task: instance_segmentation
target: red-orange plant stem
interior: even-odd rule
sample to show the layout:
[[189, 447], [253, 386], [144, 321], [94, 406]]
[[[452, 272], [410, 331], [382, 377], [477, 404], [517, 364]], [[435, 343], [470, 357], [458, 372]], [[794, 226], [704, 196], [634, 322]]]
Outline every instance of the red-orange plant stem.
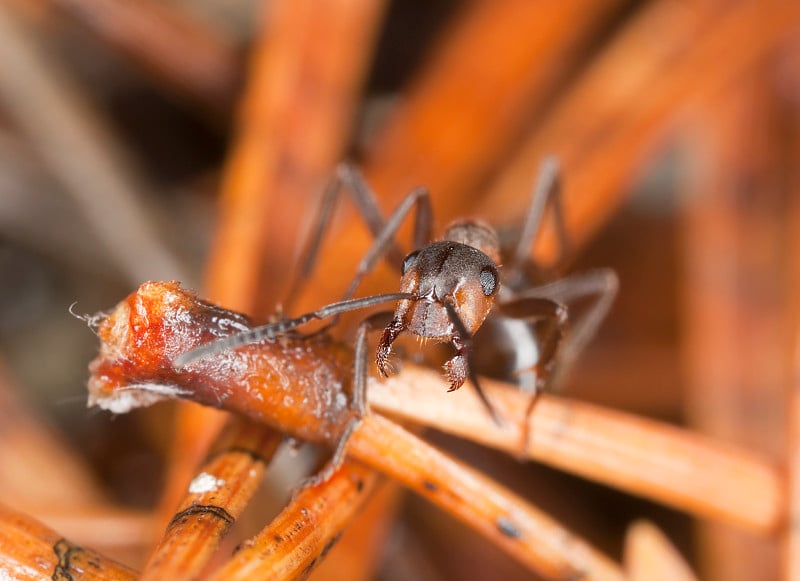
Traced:
[[159, 580], [168, 579], [175, 581], [198, 578], [229, 528], [238, 518], [260, 483], [268, 462], [282, 440], [282, 435], [242, 418], [232, 418], [217, 442], [215, 455], [197, 472], [194, 482], [208, 481], [207, 490], [189, 491], [181, 502], [165, 533], [145, 567], [141, 579]]
[[27, 516], [4, 506], [0, 505], [0, 578], [18, 581], [40, 581], [45, 578], [60, 579], [72, 579], [84, 581], [128, 581], [136, 578], [135, 571], [112, 561], [91, 550], [85, 549], [71, 543], [52, 530]]
[[443, 211], [445, 219], [460, 211], [463, 194], [473, 189], [502, 158], [526, 124], [540, 109], [602, 24], [623, 3], [616, 0], [595, 1], [573, 0], [551, 4], [513, 0], [501, 3], [480, 0], [470, 4], [451, 26], [423, 70], [413, 81], [396, 111], [372, 141], [367, 157], [366, 174], [373, 186], [387, 196], [387, 201], [395, 203], [414, 186], [425, 184], [446, 207]]
[[[384, 557], [387, 543], [390, 539], [395, 526], [395, 515], [406, 491], [395, 482], [384, 479], [362, 509], [356, 513], [353, 522], [349, 524], [342, 539], [335, 545], [322, 563], [317, 566], [312, 577], [314, 581], [335, 581], [341, 577], [343, 570], [350, 581], [369, 581], [374, 578], [381, 565], [385, 564]], [[345, 464], [352, 461], [348, 459]]]
[[426, 425], [519, 455], [538, 460], [559, 468], [698, 515], [743, 526], [761, 533], [774, 533], [784, 517], [785, 494], [780, 474], [776, 467], [755, 455], [673, 426], [597, 406], [541, 394], [528, 421], [529, 441], [523, 448], [524, 412], [530, 397], [499, 382], [484, 379], [484, 389], [505, 422], [502, 427], [496, 426], [471, 390], [462, 389], [454, 393], [443, 393], [443, 382], [437, 371], [406, 365], [402, 373], [383, 382], [372, 381], [368, 392], [371, 405], [383, 413]]
[[396, 424], [374, 413], [367, 417], [353, 435], [348, 449], [349, 453], [415, 491], [479, 532], [489, 540], [538, 574], [549, 579], [579, 578], [598, 579], [622, 579], [623, 575], [616, 564], [562, 527], [548, 516], [477, 471], [446, 456]]

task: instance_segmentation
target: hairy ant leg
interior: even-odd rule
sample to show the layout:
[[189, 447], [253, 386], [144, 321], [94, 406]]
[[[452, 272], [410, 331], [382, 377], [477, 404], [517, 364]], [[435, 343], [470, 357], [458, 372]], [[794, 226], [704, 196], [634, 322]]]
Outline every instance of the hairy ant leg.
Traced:
[[444, 301], [445, 308], [456, 332], [451, 336], [451, 342], [456, 350], [456, 355], [444, 364], [451, 384], [449, 391], [453, 391], [459, 388], [468, 377], [487, 411], [498, 426], [503, 426], [498, 414], [488, 399], [474, 371], [474, 366], [470, 364], [470, 356], [472, 348], [472, 334], [467, 328], [459, 316], [454, 305], [451, 301]]
[[432, 221], [432, 214], [429, 191], [425, 188], [420, 187], [415, 189], [405, 197], [393, 212], [387, 221], [384, 228], [375, 238], [373, 243], [360, 262], [355, 275], [343, 298], [348, 298], [354, 294], [363, 277], [373, 269], [379, 260], [392, 247], [395, 235], [411, 210], [416, 206], [416, 212], [414, 224], [414, 248], [418, 248], [421, 243], [417, 240], [421, 237], [425, 239], [429, 238]]
[[415, 247], [426, 242], [430, 235], [432, 215], [428, 192], [423, 188], [417, 188], [406, 196], [387, 221], [382, 217], [375, 194], [367, 184], [360, 172], [350, 164], [340, 164], [336, 169], [335, 176], [324, 192], [311, 232], [311, 236], [301, 255], [300, 266], [284, 302], [285, 306], [290, 305], [315, 266], [321, 246], [323, 236], [329, 225], [337, 200], [343, 191], [349, 193], [356, 209], [367, 225], [374, 239], [373, 244], [362, 259], [352, 281], [341, 300], [352, 297], [364, 276], [370, 272], [381, 257], [388, 256], [390, 261], [399, 267], [402, 261], [403, 256], [396, 243], [394, 236], [411, 208], [416, 205], [416, 213], [413, 243]]

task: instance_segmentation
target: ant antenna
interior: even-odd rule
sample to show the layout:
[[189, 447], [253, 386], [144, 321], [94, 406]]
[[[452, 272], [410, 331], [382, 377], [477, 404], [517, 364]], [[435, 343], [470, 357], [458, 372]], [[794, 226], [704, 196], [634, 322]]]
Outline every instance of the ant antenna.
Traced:
[[196, 348], [177, 357], [173, 363], [174, 367], [181, 368], [195, 361], [226, 350], [241, 346], [275, 338], [313, 320], [320, 320], [347, 312], [370, 307], [378, 304], [414, 298], [411, 293], [391, 293], [341, 301], [330, 304], [315, 311], [293, 318], [261, 326], [233, 335], [216, 340]]

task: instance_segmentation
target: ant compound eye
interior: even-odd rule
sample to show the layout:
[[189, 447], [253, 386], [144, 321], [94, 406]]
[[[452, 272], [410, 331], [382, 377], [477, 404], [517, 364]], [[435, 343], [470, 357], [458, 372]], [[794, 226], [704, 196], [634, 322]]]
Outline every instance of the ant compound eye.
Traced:
[[486, 297], [493, 295], [497, 289], [498, 279], [498, 275], [496, 269], [489, 267], [484, 267], [480, 273], [480, 281], [483, 293]]
[[403, 262], [401, 272], [404, 275], [407, 271], [410, 268], [416, 263], [419, 251], [414, 251], [406, 256]]

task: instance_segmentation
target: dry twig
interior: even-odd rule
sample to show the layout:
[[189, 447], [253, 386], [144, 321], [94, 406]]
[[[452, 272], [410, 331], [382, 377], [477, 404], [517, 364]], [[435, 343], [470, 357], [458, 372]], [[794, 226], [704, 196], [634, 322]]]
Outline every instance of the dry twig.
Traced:
[[214, 447], [216, 451], [198, 472], [168, 526], [166, 532], [146, 565], [141, 578], [154, 580], [167, 579], [196, 579], [203, 570], [222, 538], [241, 513], [260, 483], [267, 465], [282, 439], [281, 435], [240, 418], [231, 418]]
[[86, 581], [126, 581], [135, 579], [134, 571], [112, 561], [93, 551], [85, 549], [73, 544], [45, 526], [22, 514], [0, 505], [0, 570], [5, 578], [21, 581], [40, 581], [44, 578], [65, 579], [79, 578]]

